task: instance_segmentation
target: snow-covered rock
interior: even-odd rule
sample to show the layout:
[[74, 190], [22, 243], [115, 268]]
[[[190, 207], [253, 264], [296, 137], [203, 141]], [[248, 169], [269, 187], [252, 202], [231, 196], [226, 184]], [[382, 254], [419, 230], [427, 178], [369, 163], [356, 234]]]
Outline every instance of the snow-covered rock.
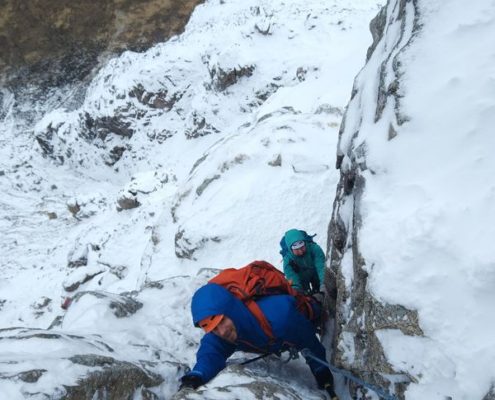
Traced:
[[489, 2], [436, 1], [390, 0], [373, 23], [374, 43], [369, 52], [367, 64], [357, 76], [341, 129], [338, 148], [338, 164], [341, 174], [330, 232], [332, 243], [331, 264], [339, 273], [339, 298], [337, 359], [360, 376], [397, 391], [407, 399], [482, 399], [492, 389], [495, 378], [491, 365], [495, 355], [493, 305], [493, 283], [495, 259], [492, 243], [495, 216], [493, 176], [493, 84], [495, 52], [490, 40], [495, 36], [495, 5]]
[[[375, 1], [228, 1], [209, 1], [196, 9], [184, 33], [141, 54], [127, 52], [111, 61], [97, 73], [80, 102], [70, 102], [75, 93], [63, 89], [55, 97], [66, 99], [70, 107], [52, 109], [61, 100], [22, 104], [6, 89], [2, 91], [0, 135], [1, 241], [0, 328], [22, 327], [81, 337], [81, 342], [95, 338], [115, 350], [111, 355], [104, 345], [98, 356], [142, 366], [164, 380], [149, 390], [161, 399], [171, 398], [178, 389], [178, 378], [191, 363], [203, 333], [191, 325], [189, 303], [194, 290], [206, 282], [216, 269], [241, 265], [258, 258], [280, 265], [278, 243], [283, 232], [296, 226], [318, 234], [315, 239], [324, 248], [338, 173], [333, 168], [340, 121], [356, 73], [365, 61], [367, 47], [371, 41], [367, 23], [380, 10]], [[243, 366], [233, 365], [200, 390], [203, 397], [216, 398], [221, 393], [244, 398], [272, 397], [295, 399], [318, 399], [322, 397], [303, 359], [286, 364], [276, 358]], [[37, 354], [17, 346], [1, 355], [5, 373], [21, 359], [27, 370], [46, 369], [41, 379], [54, 397], [60, 385], [72, 385], [80, 367], [67, 363], [67, 376], [37, 364]], [[9, 393], [21, 396], [39, 387], [16, 379], [8, 381]], [[74, 349], [86, 357], [92, 350], [75, 340], [73, 348], [58, 340], [63, 360]], [[26, 121], [20, 120], [21, 111], [42, 116], [32, 131]], [[346, 400], [346, 388], [339, 382], [339, 391]], [[235, 363], [249, 356], [236, 354]], [[114, 312], [122, 307], [122, 318]], [[0, 379], [0, 389], [8, 386]]]

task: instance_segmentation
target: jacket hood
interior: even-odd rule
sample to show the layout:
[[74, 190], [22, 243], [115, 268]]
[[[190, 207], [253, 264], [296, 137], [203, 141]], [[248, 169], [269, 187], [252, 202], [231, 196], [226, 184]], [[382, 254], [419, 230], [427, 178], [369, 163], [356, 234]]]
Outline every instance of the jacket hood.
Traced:
[[285, 238], [285, 242], [288, 248], [290, 249], [291, 245], [295, 242], [300, 241], [304, 241], [306, 238], [304, 234], [304, 233], [299, 230], [295, 229], [290, 229], [292, 230], [287, 231], [284, 236]]
[[208, 283], [197, 290], [193, 296], [191, 304], [191, 309], [194, 325], [197, 326], [200, 321], [205, 318], [213, 315], [224, 314], [232, 320], [237, 330], [238, 338], [242, 339], [251, 338], [255, 341], [267, 341], [267, 337], [263, 332], [256, 319], [244, 304], [226, 289], [218, 284], [212, 283]]
[[197, 326], [202, 319], [215, 315], [224, 314], [228, 316], [231, 312], [233, 306], [234, 298], [228, 291], [221, 286], [216, 284], [207, 284], [196, 291], [192, 298], [191, 309], [194, 325]]

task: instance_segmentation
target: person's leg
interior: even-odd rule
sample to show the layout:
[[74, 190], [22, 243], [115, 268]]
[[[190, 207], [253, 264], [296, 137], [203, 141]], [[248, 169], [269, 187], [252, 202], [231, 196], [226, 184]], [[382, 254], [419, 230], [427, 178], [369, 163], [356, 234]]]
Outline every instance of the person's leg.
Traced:
[[331, 372], [328, 368], [324, 368], [317, 371], [314, 375], [316, 380], [319, 388], [326, 391], [329, 395], [331, 399], [337, 399], [337, 396], [334, 390], [334, 383], [333, 376]]

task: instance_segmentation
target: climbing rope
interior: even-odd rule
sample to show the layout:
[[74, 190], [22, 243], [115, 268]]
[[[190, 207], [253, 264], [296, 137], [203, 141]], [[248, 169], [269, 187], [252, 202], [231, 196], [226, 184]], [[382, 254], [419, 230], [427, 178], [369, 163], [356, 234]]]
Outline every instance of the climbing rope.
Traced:
[[306, 348], [300, 351], [304, 358], [310, 358], [318, 362], [323, 365], [327, 366], [332, 372], [338, 373], [342, 375], [352, 381], [368, 389], [373, 391], [381, 398], [387, 400], [399, 400], [395, 395], [389, 394], [382, 389], [374, 385], [370, 384], [366, 382], [361, 379], [354, 376], [347, 371], [338, 368], [324, 361], [313, 355], [309, 349]]
[[266, 353], [264, 354], [263, 354], [254, 358], [248, 360], [240, 363], [240, 365], [245, 365], [249, 364], [258, 360], [266, 357], [274, 353]]
[[[279, 358], [283, 363], [287, 363], [292, 360], [297, 359], [299, 356], [298, 350], [293, 347], [291, 347], [284, 350], [285, 351], [272, 352], [268, 352], [256, 357], [240, 363], [240, 365], [246, 365], [256, 361], [264, 358], [268, 356], [273, 355]], [[288, 358], [285, 360], [281, 357], [284, 352], [288, 352]]]

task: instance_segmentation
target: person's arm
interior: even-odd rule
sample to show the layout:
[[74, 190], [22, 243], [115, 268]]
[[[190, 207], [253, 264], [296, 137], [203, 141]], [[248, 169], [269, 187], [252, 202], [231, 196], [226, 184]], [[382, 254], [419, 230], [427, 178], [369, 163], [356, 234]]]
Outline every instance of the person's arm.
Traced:
[[298, 275], [294, 270], [291, 264], [291, 259], [289, 255], [286, 255], [283, 260], [283, 270], [287, 280], [291, 281], [291, 286], [298, 290], [302, 290], [302, 286]]
[[195, 379], [199, 384], [196, 387], [209, 381], [217, 375], [226, 365], [226, 360], [232, 355], [235, 350], [235, 346], [220, 338], [212, 333], [207, 333], [202, 339], [196, 355], [197, 361], [192, 370], [183, 377], [183, 381], [185, 377], [197, 377], [201, 380]]
[[318, 244], [314, 243], [311, 247], [315, 268], [317, 272], [319, 278], [320, 286], [320, 291], [324, 284], [325, 270], [325, 255], [322, 249]]

